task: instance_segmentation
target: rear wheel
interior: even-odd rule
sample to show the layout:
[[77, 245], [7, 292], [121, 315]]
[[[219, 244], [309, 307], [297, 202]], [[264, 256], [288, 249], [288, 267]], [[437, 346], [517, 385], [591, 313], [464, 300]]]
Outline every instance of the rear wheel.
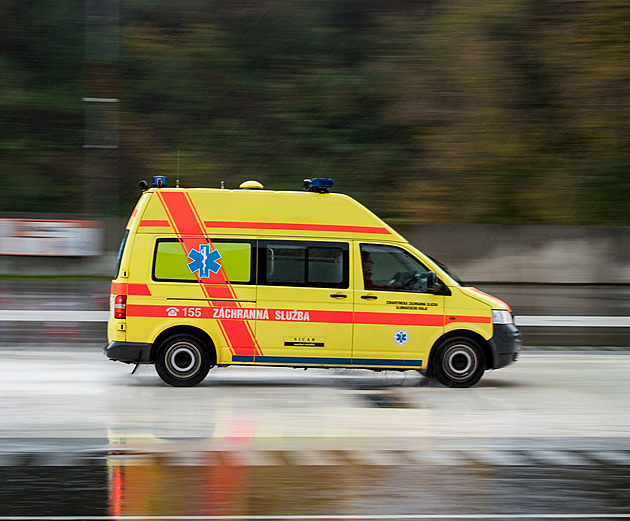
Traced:
[[213, 363], [206, 345], [196, 337], [191, 335], [176, 335], [166, 339], [159, 348], [155, 362], [156, 371], [163, 381], [172, 386], [187, 387], [197, 385], [206, 377]]
[[431, 369], [431, 375], [444, 385], [449, 387], [464, 388], [473, 386], [479, 381], [485, 371], [485, 358], [481, 348], [474, 340], [464, 337], [459, 337], [446, 340], [437, 348]]

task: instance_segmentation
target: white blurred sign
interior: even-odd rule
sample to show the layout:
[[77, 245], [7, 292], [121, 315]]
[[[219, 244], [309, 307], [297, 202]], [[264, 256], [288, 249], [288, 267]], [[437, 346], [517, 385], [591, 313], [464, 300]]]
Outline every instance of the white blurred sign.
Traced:
[[102, 252], [103, 231], [101, 223], [97, 221], [79, 220], [0, 219], [0, 255], [45, 256], [99, 256]]

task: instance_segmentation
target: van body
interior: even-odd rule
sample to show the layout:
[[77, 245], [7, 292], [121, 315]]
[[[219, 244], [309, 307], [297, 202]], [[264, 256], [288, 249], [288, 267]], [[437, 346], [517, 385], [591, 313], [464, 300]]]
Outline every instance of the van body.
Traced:
[[503, 367], [515, 361], [521, 348], [521, 336], [514, 324], [510, 308], [502, 301], [472, 288], [463, 286], [436, 261], [420, 252], [395, 230], [351, 197], [322, 190], [298, 191], [150, 188], [142, 194], [127, 225], [111, 287], [111, 300], [106, 357], [128, 363], [154, 363], [161, 378], [172, 386], [193, 386], [202, 381], [212, 366], [240, 365], [370, 369], [375, 370], [419, 370], [451, 387], [469, 387], [478, 381], [485, 370]]

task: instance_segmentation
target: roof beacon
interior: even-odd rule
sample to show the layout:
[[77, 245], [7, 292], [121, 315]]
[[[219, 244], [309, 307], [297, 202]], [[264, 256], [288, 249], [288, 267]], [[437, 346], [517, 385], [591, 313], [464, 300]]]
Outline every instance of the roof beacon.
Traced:
[[153, 182], [152, 187], [157, 188], [166, 188], [167, 186], [167, 180], [166, 176], [153, 176]]
[[263, 189], [264, 187], [260, 182], [253, 180], [242, 182], [239, 186], [240, 189], [251, 189], [249, 190]]
[[328, 193], [330, 188], [332, 188], [333, 184], [333, 180], [328, 178], [315, 178], [311, 179], [304, 179], [304, 190], [312, 192], [321, 193]]

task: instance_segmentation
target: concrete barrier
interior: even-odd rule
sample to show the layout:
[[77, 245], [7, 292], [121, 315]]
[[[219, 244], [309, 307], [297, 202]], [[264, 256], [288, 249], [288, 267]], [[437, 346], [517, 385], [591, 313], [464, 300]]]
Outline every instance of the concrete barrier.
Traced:
[[407, 224], [396, 228], [413, 244], [424, 252], [437, 258], [450, 267], [464, 280], [472, 282], [551, 283], [630, 284], [630, 227], [560, 226], [526, 225], [434, 224]]

